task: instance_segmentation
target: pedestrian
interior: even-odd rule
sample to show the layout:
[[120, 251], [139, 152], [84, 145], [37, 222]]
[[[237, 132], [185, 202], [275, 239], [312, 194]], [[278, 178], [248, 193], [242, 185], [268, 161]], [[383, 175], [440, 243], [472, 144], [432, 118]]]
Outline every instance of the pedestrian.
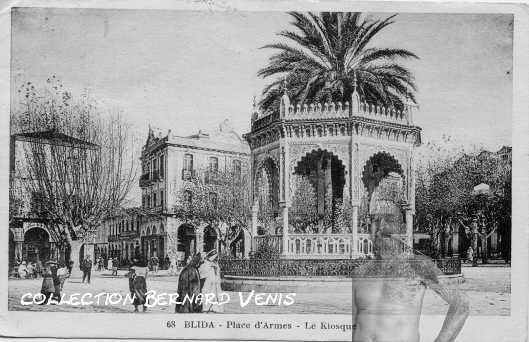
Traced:
[[34, 278], [34, 268], [31, 262], [28, 262], [26, 269], [27, 274], [27, 278]]
[[[198, 269], [202, 261], [200, 253], [197, 253], [182, 271], [181, 271], [178, 282], [178, 292], [177, 290], [179, 301], [175, 307], [175, 313], [197, 313], [202, 311], [202, 304], [195, 299], [200, 293], [200, 277]], [[188, 300], [184, 300], [187, 296]]]
[[60, 283], [59, 279], [57, 275], [57, 264], [54, 260], [50, 260], [46, 262], [45, 267], [43, 271], [43, 279], [41, 289], [41, 293], [45, 296], [46, 300], [42, 303], [48, 303], [53, 298], [60, 301]]
[[60, 283], [60, 292], [61, 290], [62, 292], [65, 281], [70, 275], [68, 269], [65, 264], [61, 263], [59, 268], [57, 271], [57, 275], [59, 279]]
[[467, 251], [467, 260], [468, 262], [473, 264], [474, 258], [474, 254], [472, 246], [469, 246], [468, 250]]
[[147, 285], [146, 280], [148, 272], [148, 268], [142, 264], [141, 265], [137, 259], [133, 259], [133, 261], [129, 269], [128, 278], [129, 276], [129, 288], [131, 295], [133, 299], [133, 304], [135, 309], [134, 312], [138, 312], [138, 307], [141, 306], [144, 313], [146, 310], [146, 301]]
[[164, 268], [168, 270], [170, 269], [171, 262], [169, 256], [166, 256], [164, 259]]
[[113, 262], [112, 258], [109, 258], [108, 260], [107, 269], [111, 271], [112, 271], [113, 265], [112, 266]]
[[38, 277], [42, 276], [42, 262], [39, 260], [37, 260], [35, 264], [36, 266], [35, 268], [36, 272], [36, 276]]
[[68, 273], [71, 274], [73, 269], [74, 261], [72, 260], [71, 259], [68, 263], [67, 269], [68, 267]]
[[92, 266], [92, 262], [90, 258], [90, 256], [88, 256], [85, 260], [82, 267], [83, 275], [83, 276], [82, 280], [83, 284], [86, 278], [88, 284], [90, 284], [91, 272]]
[[22, 261], [18, 268], [18, 274], [19, 278], [24, 279], [27, 277], [27, 270], [26, 261]]
[[112, 274], [113, 276], [117, 276], [118, 270], [118, 262], [117, 258], [115, 258], [113, 259], [112, 268]]
[[221, 286], [220, 269], [217, 260], [218, 256], [217, 251], [214, 249], [207, 253], [203, 262], [198, 269], [201, 280], [201, 292], [204, 296], [208, 296], [212, 300], [206, 304], [208, 305], [203, 305], [203, 312], [213, 312], [220, 313], [224, 312], [224, 307], [221, 305], [211, 303], [218, 303], [221, 292]]
[[159, 261], [157, 257], [155, 255], [152, 259], [152, 263], [154, 272], [157, 273], [159, 264]]

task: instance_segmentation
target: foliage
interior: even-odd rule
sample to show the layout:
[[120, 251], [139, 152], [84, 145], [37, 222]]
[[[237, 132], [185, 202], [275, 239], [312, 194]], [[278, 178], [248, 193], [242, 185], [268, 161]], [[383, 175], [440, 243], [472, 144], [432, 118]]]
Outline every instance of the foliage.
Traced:
[[313, 185], [307, 177], [300, 175], [292, 175], [293, 193], [291, 197], [292, 201], [289, 211], [289, 218], [290, 224], [296, 227], [301, 226], [305, 227], [310, 224], [316, 224], [318, 220], [317, 197]]
[[[441, 156], [420, 164], [417, 171], [415, 204], [416, 208], [416, 217], [415, 222], [418, 229], [432, 234], [433, 248], [438, 251], [441, 247], [441, 235], [448, 225], [450, 227], [460, 221], [468, 221], [474, 218], [482, 218], [489, 231], [498, 222], [503, 222], [505, 229], [510, 229], [511, 177], [511, 161], [501, 159], [498, 155], [484, 150], [479, 150], [472, 153], [445, 153]], [[482, 183], [490, 185], [490, 194], [477, 194], [473, 192], [474, 187]], [[447, 148], [436, 146], [433, 148], [439, 151]]]
[[106, 111], [96, 101], [85, 94], [75, 98], [54, 75], [47, 80], [45, 87], [38, 88], [30, 82], [24, 83], [18, 91], [19, 102], [14, 107], [11, 120], [12, 130], [23, 142], [23, 155], [18, 158], [15, 166], [17, 175], [26, 193], [35, 196], [39, 216], [50, 221], [50, 226], [54, 227], [51, 233], [60, 239], [65, 239], [71, 245], [73, 241], [79, 241], [91, 237], [97, 227], [123, 203], [134, 181], [136, 170], [128, 161], [136, 159], [132, 152], [128, 149], [129, 141], [128, 128], [119, 114]]
[[246, 165], [238, 175], [230, 171], [219, 171], [215, 172], [207, 171], [198, 172], [197, 176], [187, 181], [180, 187], [176, 187], [176, 202], [174, 206], [174, 214], [191, 222], [195, 226], [208, 225], [215, 230], [218, 239], [226, 249], [238, 238], [242, 230], [251, 233], [248, 227], [250, 216], [250, 209], [252, 204], [249, 191], [249, 177], [248, 168]]
[[[401, 110], [405, 107], [403, 98], [409, 95], [414, 103], [414, 96], [408, 89], [416, 90], [412, 73], [397, 60], [419, 57], [406, 49], [392, 48], [377, 48], [370, 45], [374, 38], [385, 28], [394, 23], [395, 15], [382, 19], [374, 19], [357, 12], [351, 13], [326, 12], [318, 13], [308, 13], [290, 12], [295, 31], [286, 30], [277, 34], [284, 41], [263, 46], [280, 51], [270, 57], [268, 65], [261, 69], [257, 74], [265, 78], [280, 75], [285, 75], [290, 98], [296, 102], [349, 101], [354, 88], [354, 78], [357, 78], [357, 90], [362, 98], [368, 102], [391, 106]], [[279, 107], [280, 98], [286, 89], [280, 78], [265, 87], [260, 105], [265, 112]]]
[[273, 260], [278, 259], [280, 255], [279, 251], [273, 242], [273, 239], [269, 236], [265, 235], [261, 240], [261, 242], [254, 252], [251, 256], [251, 259], [264, 260]]

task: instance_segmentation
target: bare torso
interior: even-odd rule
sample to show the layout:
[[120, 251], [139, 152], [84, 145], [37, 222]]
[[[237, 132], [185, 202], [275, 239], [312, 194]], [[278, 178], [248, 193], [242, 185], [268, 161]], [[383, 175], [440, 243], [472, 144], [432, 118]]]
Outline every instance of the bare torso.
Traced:
[[415, 280], [380, 278], [376, 279], [353, 279], [354, 297], [356, 312], [355, 319], [356, 327], [353, 337], [353, 341], [372, 342], [378, 341], [405, 342], [412, 342], [419, 341], [419, 322], [424, 295], [426, 288], [422, 282]]

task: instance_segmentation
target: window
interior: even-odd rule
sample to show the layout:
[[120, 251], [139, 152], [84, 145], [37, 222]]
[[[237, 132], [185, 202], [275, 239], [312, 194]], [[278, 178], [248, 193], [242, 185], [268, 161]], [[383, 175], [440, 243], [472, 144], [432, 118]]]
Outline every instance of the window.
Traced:
[[156, 207], [157, 205], [157, 197], [155, 192], [153, 195], [153, 207]]
[[159, 159], [159, 173], [161, 178], [165, 177], [164, 176], [164, 155], [161, 155]]
[[151, 204], [150, 201], [150, 197], [148, 194], [146, 197], [146, 202], [147, 208], [149, 208]]
[[189, 171], [193, 170], [193, 155], [191, 154], [185, 154], [184, 159], [184, 170]]
[[218, 197], [217, 193], [213, 192], [210, 192], [209, 195], [209, 201], [213, 208], [217, 208], [218, 201]]
[[127, 219], [126, 224], [126, 229], [124, 230], [129, 231], [129, 222]]
[[239, 160], [233, 160], [232, 165], [232, 169], [234, 177], [236, 180], [240, 180], [241, 178], [242, 171], [241, 166], [241, 161]]
[[160, 204], [163, 208], [164, 204], [164, 192], [162, 189], [160, 192]]
[[184, 199], [185, 203], [187, 206], [191, 206], [192, 204], [192, 195], [191, 191], [187, 190], [184, 193]]
[[212, 172], [217, 172], [218, 170], [218, 158], [216, 157], [210, 157], [209, 160], [209, 170]]

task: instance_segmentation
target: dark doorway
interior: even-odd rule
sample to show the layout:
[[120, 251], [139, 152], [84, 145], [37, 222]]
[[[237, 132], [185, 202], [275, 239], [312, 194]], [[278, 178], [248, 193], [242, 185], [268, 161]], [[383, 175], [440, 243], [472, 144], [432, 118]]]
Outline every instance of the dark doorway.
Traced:
[[49, 257], [50, 250], [49, 241], [49, 236], [45, 229], [39, 228], [30, 228], [25, 234], [24, 238], [23, 259], [29, 262], [35, 262], [40, 261], [44, 263]]
[[182, 224], [178, 229], [178, 239], [177, 252], [183, 252], [184, 256], [185, 261], [191, 255], [195, 254], [197, 250], [196, 247], [196, 238], [195, 229], [192, 225], [186, 224]]
[[215, 230], [211, 227], [207, 226], [204, 231], [204, 237], [203, 250], [204, 252], [208, 252], [216, 248], [217, 242], [217, 234]]

